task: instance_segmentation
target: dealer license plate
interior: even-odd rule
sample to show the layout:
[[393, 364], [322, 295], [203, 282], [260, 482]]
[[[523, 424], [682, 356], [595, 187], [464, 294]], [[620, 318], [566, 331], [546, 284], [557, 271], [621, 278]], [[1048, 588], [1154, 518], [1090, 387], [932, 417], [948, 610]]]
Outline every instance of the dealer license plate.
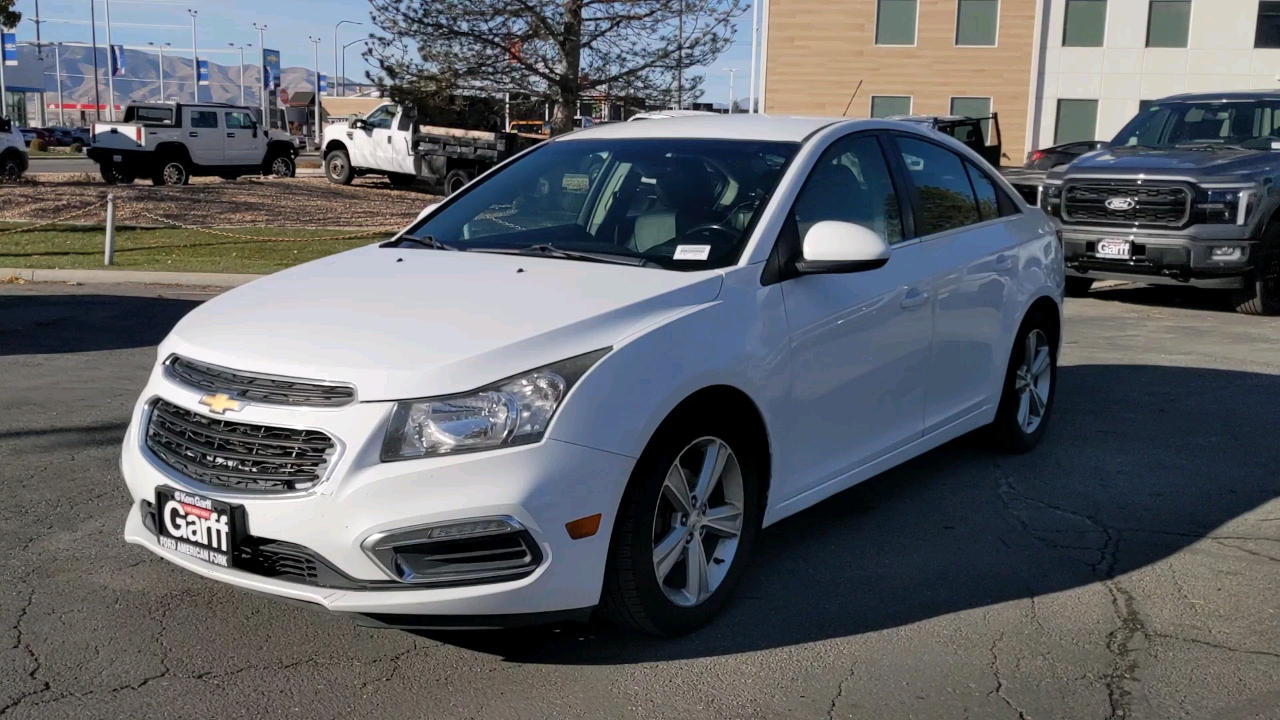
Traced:
[[231, 567], [241, 507], [231, 505], [185, 491], [166, 487], [156, 489], [156, 527], [159, 545], [166, 549], [184, 554], [220, 567]]
[[1096, 251], [1096, 255], [1101, 258], [1116, 259], [1122, 259], [1126, 260], [1131, 258], [1132, 242], [1125, 240], [1101, 240], [1097, 242]]

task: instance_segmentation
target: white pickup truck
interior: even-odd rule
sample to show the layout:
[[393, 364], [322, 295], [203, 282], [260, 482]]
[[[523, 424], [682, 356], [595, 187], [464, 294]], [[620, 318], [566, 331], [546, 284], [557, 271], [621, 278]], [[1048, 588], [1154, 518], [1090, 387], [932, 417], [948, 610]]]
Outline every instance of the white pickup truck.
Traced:
[[409, 186], [419, 178], [442, 184], [446, 196], [453, 193], [490, 168], [526, 148], [541, 142], [543, 138], [513, 133], [419, 125], [414, 111], [389, 103], [377, 107], [365, 117], [327, 126], [323, 132], [323, 148], [326, 176], [335, 184], [349, 184], [357, 176], [376, 174], [384, 175], [397, 187]]
[[98, 163], [103, 179], [110, 183], [130, 183], [140, 177], [150, 178], [155, 185], [185, 185], [192, 176], [216, 176], [231, 179], [250, 174], [267, 174], [279, 177], [293, 177], [299, 146], [293, 137], [282, 131], [262, 129], [251, 108], [214, 103], [200, 104], [160, 103], [155, 104], [133, 104], [127, 107], [122, 123], [95, 123], [92, 128], [91, 145], [86, 151], [88, 157]]
[[27, 171], [29, 163], [27, 146], [22, 135], [10, 119], [0, 116], [0, 181], [12, 182], [18, 180]]

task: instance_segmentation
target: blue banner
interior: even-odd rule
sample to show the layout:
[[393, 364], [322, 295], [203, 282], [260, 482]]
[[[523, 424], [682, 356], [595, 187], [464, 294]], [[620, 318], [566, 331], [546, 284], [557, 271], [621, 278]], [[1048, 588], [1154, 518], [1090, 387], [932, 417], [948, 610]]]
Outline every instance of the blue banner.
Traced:
[[205, 60], [198, 60], [198, 81], [199, 85], [206, 86], [210, 84], [209, 77], [209, 61]]
[[279, 84], [281, 73], [280, 54], [277, 50], [263, 49], [264, 84], [263, 87], [268, 90], [274, 90], [279, 88]]
[[18, 65], [18, 59], [16, 37], [16, 33], [2, 33], [0, 36], [0, 44], [3, 48], [3, 64], [7, 66], [14, 66]]
[[124, 45], [112, 45], [110, 48], [110, 71], [113, 76], [120, 76], [124, 75], [125, 68]]
[[323, 94], [327, 92], [328, 86], [327, 80], [329, 80], [325, 74], [319, 74], [319, 79], [318, 83], [319, 87], [319, 92]]

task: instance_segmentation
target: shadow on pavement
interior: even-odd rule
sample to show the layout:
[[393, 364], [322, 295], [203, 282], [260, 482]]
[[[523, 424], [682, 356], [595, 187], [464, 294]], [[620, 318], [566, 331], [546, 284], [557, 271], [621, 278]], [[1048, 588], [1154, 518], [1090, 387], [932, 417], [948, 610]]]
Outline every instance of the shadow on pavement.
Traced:
[[1089, 298], [1152, 307], [1177, 307], [1181, 309], [1235, 313], [1231, 291], [1162, 285], [1128, 285], [1118, 287], [1096, 289], [1089, 293]]
[[0, 356], [71, 353], [139, 348], [157, 345], [177, 322], [200, 303], [192, 300], [121, 295], [75, 294], [27, 294], [0, 295]]
[[1181, 367], [1095, 365], [1062, 367], [1055, 414], [1043, 445], [1028, 455], [1006, 457], [986, 450], [976, 438], [963, 438], [764, 530], [749, 573], [723, 616], [700, 632], [667, 642], [619, 631], [601, 623], [486, 633], [423, 633], [429, 637], [523, 663], [606, 664], [648, 662], [752, 652], [899, 627], [941, 616], [1085, 586], [1160, 562], [1280, 494], [1280, 444], [1273, 441], [1280, 405], [1280, 376]]

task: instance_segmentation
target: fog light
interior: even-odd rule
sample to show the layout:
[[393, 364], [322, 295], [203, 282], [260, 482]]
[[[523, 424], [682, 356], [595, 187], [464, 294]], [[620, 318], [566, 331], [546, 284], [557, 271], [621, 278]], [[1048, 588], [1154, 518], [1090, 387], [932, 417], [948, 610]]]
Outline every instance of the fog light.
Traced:
[[1215, 247], [1211, 249], [1211, 259], [1219, 261], [1227, 261], [1238, 260], [1242, 258], [1242, 248], [1235, 246], [1224, 246], [1220, 247]]
[[491, 517], [414, 527], [372, 535], [363, 544], [363, 550], [391, 577], [404, 583], [440, 585], [465, 585], [514, 580], [529, 575], [541, 564], [542, 554], [529, 532], [513, 517]]

